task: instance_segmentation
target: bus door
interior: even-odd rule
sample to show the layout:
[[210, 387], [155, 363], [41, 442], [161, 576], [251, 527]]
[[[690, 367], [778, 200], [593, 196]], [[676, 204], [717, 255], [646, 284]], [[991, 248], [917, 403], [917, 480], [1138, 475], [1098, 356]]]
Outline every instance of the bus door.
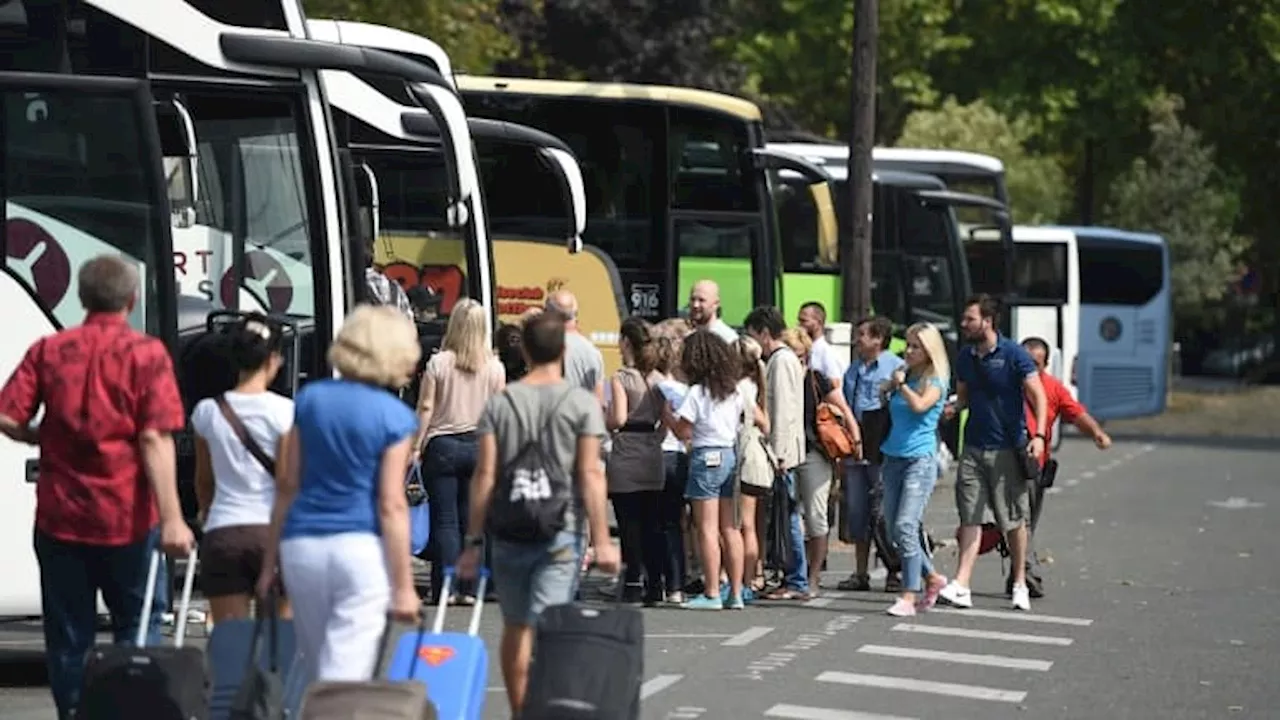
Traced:
[[[3, 270], [0, 274], [0, 298], [5, 308], [5, 341], [0, 344], [0, 376], [8, 378], [34, 341], [84, 320], [76, 286], [79, 266], [92, 257], [107, 253], [121, 255], [136, 265], [141, 283], [138, 301], [128, 321], [133, 328], [171, 340], [174, 318], [172, 274], [156, 270], [167, 266], [171, 246], [161, 147], [149, 91], [144, 81], [111, 77], [0, 72], [0, 170], [3, 174]], [[6, 522], [0, 523], [0, 546], [10, 549], [4, 565], [5, 582], [0, 587], [0, 617], [40, 615], [39, 569], [30, 545], [39, 461], [37, 448], [0, 439], [0, 501]], [[4, 67], [23, 66], [22, 59], [10, 55]]]

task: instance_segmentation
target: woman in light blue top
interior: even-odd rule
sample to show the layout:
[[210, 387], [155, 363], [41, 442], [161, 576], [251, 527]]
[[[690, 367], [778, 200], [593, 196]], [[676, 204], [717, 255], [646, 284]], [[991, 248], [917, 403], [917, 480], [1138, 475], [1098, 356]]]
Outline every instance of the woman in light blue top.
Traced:
[[[892, 537], [902, 557], [902, 594], [887, 612], [896, 617], [913, 616], [918, 610], [927, 610], [935, 603], [939, 592], [946, 584], [946, 578], [936, 573], [920, 542], [920, 526], [924, 512], [937, 480], [937, 426], [943, 410], [950, 371], [945, 345], [937, 328], [925, 322], [908, 327], [906, 335], [905, 369], [897, 369], [881, 388], [887, 398], [892, 427], [881, 448], [884, 457], [882, 473], [884, 487], [883, 510]], [[923, 589], [924, 593], [917, 604], [917, 596]]]

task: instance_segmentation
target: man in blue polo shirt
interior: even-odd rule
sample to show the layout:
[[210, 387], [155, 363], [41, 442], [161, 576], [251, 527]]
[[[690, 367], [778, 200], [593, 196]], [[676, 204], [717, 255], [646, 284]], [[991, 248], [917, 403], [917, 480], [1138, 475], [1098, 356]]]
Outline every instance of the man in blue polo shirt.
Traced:
[[958, 407], [968, 407], [969, 411], [955, 491], [960, 524], [958, 565], [954, 579], [939, 592], [940, 598], [955, 606], [967, 608], [973, 605], [970, 589], [971, 574], [977, 557], [985, 510], [989, 506], [1010, 547], [1013, 577], [1012, 606], [1019, 610], [1030, 610], [1030, 595], [1024, 578], [1030, 515], [1030, 481], [1018, 457], [1021, 447], [1038, 461], [1046, 451], [1043, 433], [1027, 439], [1024, 403], [1029, 398], [1038, 428], [1046, 427], [1047, 402], [1037, 367], [1024, 347], [996, 332], [1000, 308], [997, 300], [982, 293], [967, 301], [960, 325], [969, 344], [959, 352], [956, 368]]

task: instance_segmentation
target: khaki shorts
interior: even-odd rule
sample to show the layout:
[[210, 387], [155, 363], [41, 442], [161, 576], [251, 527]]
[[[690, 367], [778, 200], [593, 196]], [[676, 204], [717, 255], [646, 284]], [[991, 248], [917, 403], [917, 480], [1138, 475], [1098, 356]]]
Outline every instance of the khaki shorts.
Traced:
[[965, 448], [960, 461], [955, 489], [960, 526], [979, 526], [983, 524], [986, 509], [990, 506], [997, 525], [1005, 532], [1017, 529], [1030, 519], [1029, 483], [1023, 478], [1014, 451], [1010, 449], [988, 450]]
[[807, 454], [804, 462], [795, 468], [796, 479], [806, 539], [825, 537], [829, 534], [830, 527], [828, 513], [829, 500], [835, 475], [834, 466], [821, 451], [810, 450]]

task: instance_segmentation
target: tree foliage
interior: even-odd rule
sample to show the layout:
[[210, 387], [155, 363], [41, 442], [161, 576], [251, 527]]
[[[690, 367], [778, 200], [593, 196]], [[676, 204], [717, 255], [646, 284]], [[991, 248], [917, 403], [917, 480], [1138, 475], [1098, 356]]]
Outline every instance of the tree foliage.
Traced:
[[1192, 323], [1208, 321], [1213, 315], [1205, 312], [1223, 298], [1238, 273], [1238, 261], [1249, 243], [1234, 232], [1239, 210], [1239, 197], [1224, 179], [1215, 162], [1215, 150], [1203, 142], [1199, 132], [1181, 121], [1182, 98], [1161, 94], [1150, 102], [1151, 147], [1147, 157], [1137, 159], [1112, 185], [1104, 213], [1108, 222], [1119, 227], [1157, 232], [1169, 242], [1173, 268], [1172, 277], [1175, 313], [1181, 321]]
[[1055, 158], [1030, 152], [1027, 146], [1034, 133], [1031, 123], [1023, 117], [1010, 119], [980, 100], [962, 106], [953, 98], [947, 98], [937, 110], [919, 110], [909, 115], [897, 144], [902, 147], [913, 147], [963, 150], [991, 155], [1002, 160], [1006, 169], [1006, 179], [1014, 220], [1022, 225], [1055, 222], [1062, 219], [1070, 201], [1070, 190], [1064, 170]]
[[520, 45], [520, 57], [501, 66], [507, 71], [559, 78], [672, 84], [735, 92], [742, 88], [742, 74], [738, 66], [726, 59], [717, 40], [732, 33], [734, 25], [729, 0], [504, 0], [500, 3], [505, 27]]
[[499, 24], [499, 0], [304, 0], [308, 16], [316, 18], [354, 20], [390, 26], [430, 38], [447, 52], [456, 71], [479, 73], [488, 72], [499, 62], [513, 57], [518, 49], [516, 43]]

